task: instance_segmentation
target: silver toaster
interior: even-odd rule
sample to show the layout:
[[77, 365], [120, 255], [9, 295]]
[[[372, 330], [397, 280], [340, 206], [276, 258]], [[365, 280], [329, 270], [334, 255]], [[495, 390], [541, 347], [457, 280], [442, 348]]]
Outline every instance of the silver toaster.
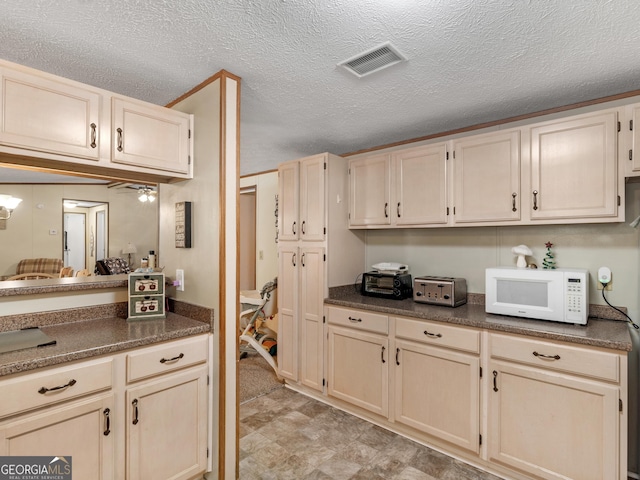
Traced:
[[413, 299], [417, 302], [443, 306], [456, 307], [466, 303], [467, 299], [467, 291], [466, 280], [462, 278], [458, 278], [431, 276], [414, 277], [413, 295]]

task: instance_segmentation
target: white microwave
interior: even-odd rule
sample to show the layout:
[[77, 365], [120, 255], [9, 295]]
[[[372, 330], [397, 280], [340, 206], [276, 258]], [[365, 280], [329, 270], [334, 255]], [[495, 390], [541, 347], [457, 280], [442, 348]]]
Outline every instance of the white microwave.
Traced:
[[485, 297], [485, 309], [487, 313], [491, 313], [583, 325], [587, 324], [589, 305], [589, 272], [585, 269], [532, 269], [511, 267], [486, 268]]

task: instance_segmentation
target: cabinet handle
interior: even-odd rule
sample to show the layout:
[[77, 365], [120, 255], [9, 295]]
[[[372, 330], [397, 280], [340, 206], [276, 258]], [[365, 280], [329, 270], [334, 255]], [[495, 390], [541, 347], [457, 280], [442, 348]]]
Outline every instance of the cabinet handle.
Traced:
[[120, 152], [124, 151], [123, 150], [123, 132], [122, 128], [117, 128], [117, 150]]
[[296, 267], [296, 253], [292, 254], [292, 263], [293, 267]]
[[305, 228], [306, 221], [303, 221], [301, 225], [301, 231], [302, 235], [306, 235]]
[[110, 433], [110, 410], [109, 408], [105, 408], [103, 412], [103, 413], [105, 420], [105, 429], [103, 433], [107, 437]]
[[497, 382], [497, 378], [498, 372], [495, 370], [493, 370], [493, 388], [494, 392], [498, 392]]
[[304, 263], [306, 253], [303, 253], [301, 256], [301, 266], [304, 267], [305, 267], [305, 261]]
[[515, 193], [512, 193], [512, 211], [515, 212], [517, 211], [516, 202], [517, 193], [513, 192]]
[[433, 338], [441, 338], [442, 336], [443, 335], [439, 333], [435, 334], [430, 332], [429, 333], [426, 329], [423, 333], [427, 336]]
[[294, 221], [292, 225], [292, 232], [295, 236], [296, 232], [296, 222]]
[[67, 384], [51, 388], [43, 387], [41, 387], [38, 391], [38, 393], [43, 394], [54, 391], [65, 389], [74, 385], [77, 383], [75, 379], [71, 379]]
[[134, 413], [134, 418], [132, 423], [135, 425], [137, 425], [139, 421], [138, 414], [138, 401], [139, 400], [135, 399], [132, 401], [132, 405], [134, 409], [133, 415]]
[[388, 218], [388, 202], [386, 202], [384, 208], [384, 212], [385, 218]]
[[95, 123], [91, 123], [90, 125], [91, 131], [91, 141], [90, 145], [92, 148], [96, 148], [97, 144], [96, 143], [96, 130], [97, 126]]
[[559, 360], [562, 358], [558, 355], [549, 355], [538, 353], [536, 350], [535, 352], [534, 350], [533, 355], [539, 358], [554, 360]]
[[382, 346], [381, 353], [381, 357], [382, 363], [386, 363], [386, 361], [384, 357], [385, 348], [386, 347]]
[[400, 366], [399, 357], [400, 349], [398, 348], [396, 348], [396, 365]]
[[397, 204], [397, 217], [399, 218], [401, 217], [400, 208], [401, 204], [399, 201]]
[[538, 192], [539, 191], [535, 190], [533, 192], [533, 199], [534, 203], [533, 206], [533, 210], [537, 210], [538, 209], [537, 202], [537, 198]]
[[160, 363], [165, 364], [163, 363], [172, 362], [182, 359], [184, 356], [184, 355], [185, 354], [181, 353], [177, 356], [169, 359], [164, 358], [160, 359]]
[[355, 318], [350, 316], [348, 317], [349, 321], [354, 322], [362, 322], [362, 319], [360, 318]]

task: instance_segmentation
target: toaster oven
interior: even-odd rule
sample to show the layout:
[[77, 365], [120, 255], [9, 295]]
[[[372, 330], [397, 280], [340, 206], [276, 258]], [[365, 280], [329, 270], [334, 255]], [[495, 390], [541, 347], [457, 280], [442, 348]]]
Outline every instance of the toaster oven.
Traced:
[[369, 296], [402, 300], [400, 299], [411, 298], [412, 294], [412, 276], [408, 273], [384, 273], [371, 271], [363, 274], [361, 288], [362, 295]]

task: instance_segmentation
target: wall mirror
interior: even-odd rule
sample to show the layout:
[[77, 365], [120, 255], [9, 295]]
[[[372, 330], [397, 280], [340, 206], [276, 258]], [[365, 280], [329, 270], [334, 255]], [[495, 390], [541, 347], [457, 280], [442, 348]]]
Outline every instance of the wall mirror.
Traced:
[[[158, 247], [158, 212], [157, 189], [155, 185], [143, 185], [103, 178], [76, 176], [53, 171], [18, 168], [0, 163], [0, 194], [8, 194], [23, 200], [0, 226], [0, 278], [4, 279], [15, 274], [19, 260], [30, 258], [58, 258], [64, 260], [64, 265], [73, 267], [74, 271], [85, 270], [94, 271], [96, 260], [107, 257], [120, 257], [131, 262], [132, 268], [139, 267], [141, 258]], [[140, 201], [142, 188], [152, 189], [156, 193], [151, 202], [146, 194], [146, 201]]]

